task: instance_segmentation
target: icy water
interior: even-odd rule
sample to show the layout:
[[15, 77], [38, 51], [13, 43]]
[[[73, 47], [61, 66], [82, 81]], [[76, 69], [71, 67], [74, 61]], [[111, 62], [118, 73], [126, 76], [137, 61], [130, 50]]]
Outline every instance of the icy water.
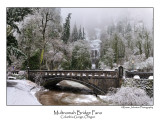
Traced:
[[105, 95], [99, 95], [96, 97], [93, 92], [93, 91], [86, 87], [78, 83], [71, 81], [63, 81], [60, 83], [58, 83], [56, 87], [52, 88], [50, 89], [52, 90], [46, 90], [37, 92], [36, 95], [39, 101], [42, 105], [73, 105], [88, 106], [86, 105], [95, 106], [107, 106], [111, 105], [122, 106], [143, 106], [153, 105], [153, 99], [148, 96], [147, 96], [145, 91], [141, 89], [133, 87], [122, 87], [117, 89], [113, 89]]

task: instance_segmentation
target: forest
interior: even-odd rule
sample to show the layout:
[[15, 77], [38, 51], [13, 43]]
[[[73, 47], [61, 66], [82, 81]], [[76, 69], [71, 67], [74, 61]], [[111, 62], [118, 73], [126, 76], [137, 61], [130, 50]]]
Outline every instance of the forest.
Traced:
[[98, 36], [96, 31], [97, 27], [91, 28], [93, 29], [88, 29], [82, 25], [75, 22], [71, 27], [72, 13], [68, 13], [66, 17], [62, 17], [61, 10], [63, 8], [7, 8], [7, 24], [6, 28], [7, 32], [6, 38], [7, 36], [7, 70], [11, 70], [15, 69], [22, 70], [26, 70], [28, 66], [32, 70], [91, 70], [92, 64], [92, 59], [91, 48], [92, 41], [97, 39], [101, 40], [99, 54], [101, 55], [97, 58], [96, 65], [97, 65], [96, 69], [101, 70], [113, 69], [121, 65], [128, 70], [153, 71], [153, 58], [154, 54], [153, 51], [154, 47], [153, 40], [153, 24], [152, 28], [148, 28], [144, 22], [140, 19], [135, 19], [124, 17], [110, 23], [103, 27], [99, 28]]

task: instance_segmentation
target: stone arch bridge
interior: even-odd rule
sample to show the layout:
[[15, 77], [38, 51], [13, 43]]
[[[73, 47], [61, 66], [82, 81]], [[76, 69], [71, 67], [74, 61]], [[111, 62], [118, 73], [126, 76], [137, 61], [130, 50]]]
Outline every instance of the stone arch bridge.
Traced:
[[65, 80], [69, 80], [78, 82], [86, 86], [91, 89], [92, 89], [95, 94], [106, 94], [108, 89], [111, 87], [115, 87], [116, 88], [121, 86], [122, 79], [123, 75], [123, 67], [119, 67], [119, 69], [114, 71], [110, 71], [94, 70], [65, 70], [55, 71], [37, 70], [28, 70], [28, 79], [34, 81], [35, 81], [36, 76], [40, 76], [43, 81], [43, 86], [53, 86], [60, 82], [60, 81]]

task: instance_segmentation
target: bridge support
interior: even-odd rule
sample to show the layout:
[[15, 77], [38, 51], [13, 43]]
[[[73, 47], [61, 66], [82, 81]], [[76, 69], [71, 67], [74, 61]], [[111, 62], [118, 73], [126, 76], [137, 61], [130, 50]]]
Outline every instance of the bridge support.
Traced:
[[118, 84], [119, 82], [118, 87], [122, 87], [121, 86], [123, 82], [123, 75], [124, 71], [123, 73], [123, 67], [121, 65], [119, 68], [119, 73]]

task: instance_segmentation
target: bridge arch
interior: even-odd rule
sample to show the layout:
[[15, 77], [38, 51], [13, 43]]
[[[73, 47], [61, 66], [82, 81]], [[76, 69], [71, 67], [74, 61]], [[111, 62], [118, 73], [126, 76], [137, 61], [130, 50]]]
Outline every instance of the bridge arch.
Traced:
[[44, 87], [53, 86], [54, 86], [60, 82], [64, 80], [68, 80], [77, 82], [91, 89], [92, 91], [93, 89], [93, 91], [96, 95], [101, 94], [103, 95], [106, 94], [102, 89], [95, 85], [91, 83], [86, 82], [84, 81], [71, 78], [59, 77], [56, 77], [52, 78], [46, 79], [44, 83], [43, 84]]

